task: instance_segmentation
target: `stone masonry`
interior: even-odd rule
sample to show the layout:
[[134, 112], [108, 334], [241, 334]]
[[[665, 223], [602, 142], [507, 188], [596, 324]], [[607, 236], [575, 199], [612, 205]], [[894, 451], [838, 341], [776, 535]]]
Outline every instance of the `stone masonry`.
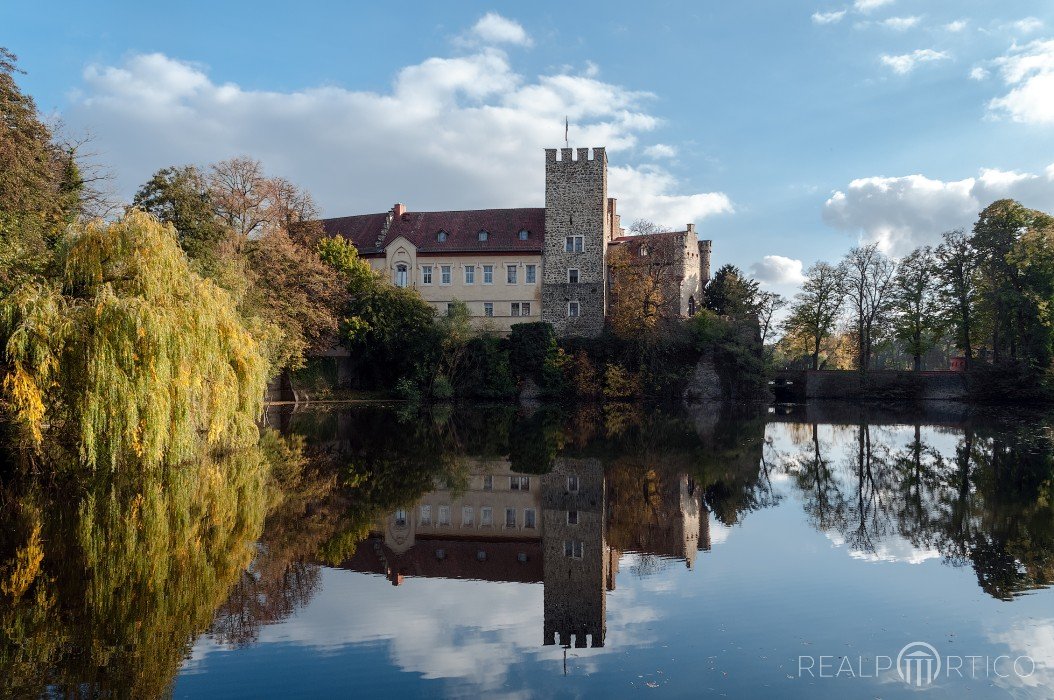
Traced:
[[[545, 236], [542, 260], [542, 320], [551, 323], [558, 335], [595, 336], [601, 333], [607, 308], [606, 279], [606, 250], [610, 236], [608, 211], [606, 153], [603, 147], [594, 147], [591, 158], [588, 148], [579, 148], [574, 158], [574, 149], [562, 148], [558, 159], [556, 149], [546, 149], [545, 178], [546, 185]], [[583, 236], [583, 250], [567, 252], [569, 236]], [[572, 302], [578, 302], [578, 317], [569, 316]], [[578, 282], [569, 282], [569, 272], [573, 269], [578, 271]]]
[[544, 565], [544, 645], [557, 644], [579, 648], [589, 646], [603, 648], [606, 634], [606, 593], [611, 565], [606, 539], [606, 491], [603, 467], [598, 459], [580, 459], [558, 458], [552, 471], [542, 477], [542, 505]]

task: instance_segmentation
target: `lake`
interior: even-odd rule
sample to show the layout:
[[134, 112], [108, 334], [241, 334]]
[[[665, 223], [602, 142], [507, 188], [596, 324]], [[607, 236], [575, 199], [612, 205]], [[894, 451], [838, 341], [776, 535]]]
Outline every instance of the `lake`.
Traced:
[[[582, 408], [442, 407], [426, 412], [384, 405], [275, 410], [267, 414], [269, 453], [285, 456], [266, 481], [236, 459], [210, 466], [210, 488], [172, 474], [161, 485], [99, 491], [89, 483], [82, 499], [51, 499], [9, 487], [4, 527], [40, 544], [47, 581], [3, 610], [0, 694], [84, 692], [94, 687], [123, 697], [170, 693], [173, 697], [460, 696], [574, 697], [642, 695], [806, 698], [991, 697], [1047, 698], [1054, 690], [1054, 440], [1048, 415], [936, 405], [924, 410], [887, 411], [832, 405], [740, 409], [648, 410], [622, 405]], [[34, 549], [25, 544], [1, 572], [17, 571]], [[196, 507], [183, 516], [179, 498]], [[50, 548], [59, 539], [81, 544]]]

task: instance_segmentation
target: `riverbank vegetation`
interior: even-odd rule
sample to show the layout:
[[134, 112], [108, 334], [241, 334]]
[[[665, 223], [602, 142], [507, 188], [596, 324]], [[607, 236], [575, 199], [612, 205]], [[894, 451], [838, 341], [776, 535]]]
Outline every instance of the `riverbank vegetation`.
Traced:
[[976, 383], [990, 397], [1049, 396], [1054, 344], [1054, 217], [1008, 199], [994, 202], [983, 210], [971, 231], [945, 231], [938, 247], [922, 246], [897, 261], [883, 254], [874, 243], [852, 249], [836, 266], [822, 261], [807, 270], [802, 288], [793, 301], [776, 349], [778, 363], [787, 368], [892, 369], [947, 369], [953, 356], [980, 379]]

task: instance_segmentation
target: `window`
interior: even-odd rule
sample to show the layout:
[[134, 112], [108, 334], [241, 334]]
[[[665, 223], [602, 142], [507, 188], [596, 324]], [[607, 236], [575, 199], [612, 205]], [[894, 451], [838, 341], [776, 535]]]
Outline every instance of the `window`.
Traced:
[[481, 526], [493, 526], [493, 513], [491, 507], [481, 507]]
[[475, 283], [475, 265], [466, 265], [464, 269], [464, 277], [466, 285], [471, 285]]
[[530, 311], [531, 307], [529, 302], [511, 302], [511, 315], [515, 317], [518, 316], [530, 316]]
[[440, 265], [441, 275], [441, 284], [448, 285], [451, 283], [451, 265]]
[[483, 490], [493, 490], [493, 475], [485, 475], [483, 478]]
[[530, 476], [510, 476], [510, 490], [530, 491]]
[[407, 522], [406, 510], [400, 509], [396, 511], [394, 517], [396, 526], [401, 527], [406, 527]]
[[521, 229], [519, 232], [519, 240], [523, 241], [528, 240], [529, 236], [529, 231], [525, 229]]
[[483, 265], [483, 284], [493, 284], [493, 265]]
[[580, 317], [580, 306], [578, 301], [569, 301], [568, 304], [568, 317]]
[[537, 265], [533, 264], [526, 264], [525, 267], [525, 283], [530, 284], [535, 284], [537, 281]]
[[645, 245], [642, 244], [639, 249], [639, 253], [641, 257], [648, 256], [650, 253], [649, 248]]
[[565, 239], [565, 252], [584, 252], [584, 237], [580, 235], [576, 236], [567, 236]]
[[515, 528], [517, 523], [516, 514], [516, 510], [513, 508], [506, 508], [505, 525], [506, 528]]
[[437, 234], [437, 242], [445, 242], [448, 236], [447, 231], [441, 230]]
[[531, 529], [536, 528], [536, 513], [535, 509], [524, 509], [524, 528]]
[[487, 241], [489, 237], [489, 233], [485, 230], [480, 230], [478, 233], [478, 240], [483, 242]]
[[420, 505], [420, 524], [425, 526], [430, 525], [432, 521], [431, 506], [429, 505]]
[[438, 525], [443, 526], [450, 526], [450, 509], [449, 505], [440, 505], [438, 508]]
[[581, 559], [583, 555], [584, 546], [582, 541], [578, 540], [564, 540], [564, 553], [566, 557], [569, 557]]
[[397, 287], [406, 287], [408, 284], [408, 267], [404, 264], [399, 264], [396, 266], [395, 283]]
[[579, 492], [579, 479], [577, 475], [573, 474], [567, 477], [567, 490], [571, 492]]
[[493, 302], [484, 302], [483, 306], [484, 308], [484, 317], [494, 317]]
[[567, 511], [567, 525], [577, 525], [579, 522], [579, 513], [576, 509], [571, 511]]
[[517, 284], [518, 265], [507, 265], [507, 284]]
[[474, 509], [470, 506], [463, 506], [462, 511], [462, 527], [469, 527], [473, 526], [474, 514]]
[[423, 265], [422, 268], [422, 284], [432, 284], [432, 271], [433, 269], [431, 265]]
[[455, 306], [453, 302], [448, 302], [446, 308], [446, 312], [449, 317], [453, 314]]
[[579, 284], [579, 269], [575, 268], [571, 268], [567, 270], [568, 276], [568, 283], [573, 284]]

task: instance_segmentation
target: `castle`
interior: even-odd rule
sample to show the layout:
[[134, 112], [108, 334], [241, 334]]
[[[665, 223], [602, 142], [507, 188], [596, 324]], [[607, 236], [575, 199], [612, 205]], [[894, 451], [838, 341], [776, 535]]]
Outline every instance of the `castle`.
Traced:
[[349, 570], [386, 576], [397, 587], [408, 578], [438, 578], [543, 584], [542, 644], [570, 647], [604, 647], [606, 639], [607, 594], [615, 590], [622, 553], [634, 552], [682, 562], [692, 569], [698, 552], [711, 550], [709, 519], [701, 491], [687, 474], [653, 469], [643, 476], [644, 495], [636, 481], [613, 485], [598, 458], [557, 458], [546, 474], [517, 473], [508, 458], [478, 458], [465, 486], [454, 490], [444, 484], [421, 496], [413, 507], [397, 509], [373, 523], [369, 537], [341, 567]]
[[[325, 219], [321, 222], [327, 235], [346, 237], [371, 266], [398, 286], [415, 288], [425, 300], [444, 313], [458, 300], [466, 303], [473, 317], [489, 322], [498, 331], [508, 331], [514, 323], [546, 321], [561, 335], [594, 336], [600, 333], [621, 286], [620, 269], [656, 269], [662, 260], [661, 312], [668, 317], [693, 315], [709, 278], [711, 241], [698, 241], [693, 223], [681, 231], [626, 236], [614, 199], [607, 194], [607, 160], [605, 148], [545, 149], [545, 207], [428, 212], [411, 212], [402, 203], [383, 213]], [[624, 262], [618, 269], [611, 264], [615, 256]]]

